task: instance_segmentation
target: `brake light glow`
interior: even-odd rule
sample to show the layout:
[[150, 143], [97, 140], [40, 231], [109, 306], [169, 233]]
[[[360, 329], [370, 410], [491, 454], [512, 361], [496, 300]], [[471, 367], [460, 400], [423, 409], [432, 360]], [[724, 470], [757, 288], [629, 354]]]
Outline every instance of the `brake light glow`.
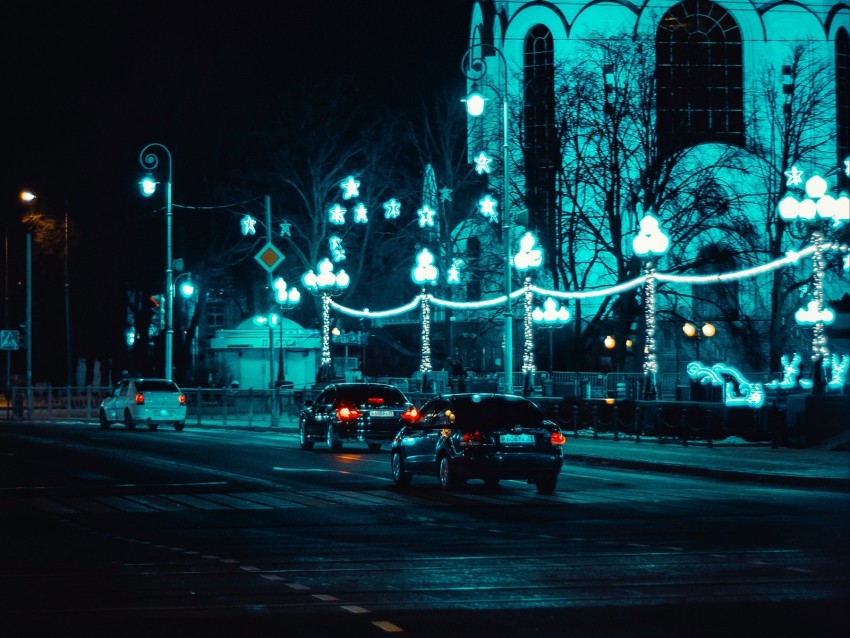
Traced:
[[337, 409], [337, 416], [341, 421], [346, 421], [354, 420], [360, 417], [361, 413], [358, 409], [346, 406], [343, 406]]
[[484, 444], [484, 437], [481, 432], [475, 431], [477, 432], [465, 432], [462, 437], [461, 444], [464, 447], [475, 447], [480, 446]]
[[179, 402], [181, 406], [184, 405], [186, 405], [187, 401], [186, 395], [182, 393], [179, 396]]
[[566, 443], [566, 439], [564, 435], [559, 431], [552, 431], [550, 439], [550, 443], [554, 445], [562, 445]]
[[404, 421], [411, 422], [415, 421], [418, 417], [419, 413], [416, 407], [410, 407], [403, 412], [401, 416]]
[[385, 402], [383, 397], [369, 397], [366, 402], [370, 405], [381, 405]]
[[143, 405], [144, 403], [144, 394], [140, 392], [136, 394], [135, 399], [135, 403], [138, 405]]

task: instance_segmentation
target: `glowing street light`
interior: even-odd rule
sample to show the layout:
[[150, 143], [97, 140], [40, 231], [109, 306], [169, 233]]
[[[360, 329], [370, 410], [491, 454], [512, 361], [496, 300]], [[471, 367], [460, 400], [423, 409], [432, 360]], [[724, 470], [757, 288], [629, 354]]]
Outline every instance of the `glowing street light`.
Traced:
[[350, 278], [344, 270], [334, 273], [334, 264], [330, 259], [324, 258], [319, 263], [315, 273], [312, 269], [302, 275], [302, 285], [314, 295], [321, 296], [322, 302], [322, 351], [320, 363], [320, 378], [329, 379], [332, 363], [330, 344], [330, 305], [331, 297], [341, 294], [350, 284]]
[[477, 117], [483, 114], [486, 100], [478, 89], [478, 81], [487, 76], [488, 70], [484, 52], [500, 57], [502, 63], [501, 68], [503, 74], [502, 114], [503, 175], [502, 198], [503, 205], [502, 218], [502, 239], [504, 243], [504, 289], [505, 296], [504, 323], [504, 358], [505, 392], [513, 394], [513, 321], [511, 297], [512, 279], [511, 266], [510, 221], [509, 162], [508, 127], [508, 81], [507, 62], [502, 50], [491, 44], [477, 44], [469, 48], [463, 56], [461, 66], [465, 78], [473, 83], [472, 90], [464, 100], [469, 116]]
[[[166, 251], [165, 290], [169, 292], [165, 296], [166, 307], [165, 312], [166, 321], [164, 377], [171, 380], [173, 376], [172, 363], [173, 351], [173, 300], [171, 292], [173, 288], [172, 239], [172, 157], [168, 148], [160, 143], [151, 143], [144, 147], [140, 153], [139, 160], [142, 167], [149, 171], [153, 171], [158, 167], [160, 159], [156, 149], [165, 154], [168, 161], [167, 172], [167, 180], [165, 184], [166, 224]], [[139, 182], [143, 196], [150, 197], [155, 193], [158, 184], [150, 172]]]

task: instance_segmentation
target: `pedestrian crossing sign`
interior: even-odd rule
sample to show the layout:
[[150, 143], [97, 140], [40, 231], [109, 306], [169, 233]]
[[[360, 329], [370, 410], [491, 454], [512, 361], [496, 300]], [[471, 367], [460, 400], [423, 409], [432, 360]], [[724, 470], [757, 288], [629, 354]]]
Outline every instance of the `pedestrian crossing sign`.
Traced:
[[2, 330], [0, 333], [0, 350], [18, 350], [19, 348], [18, 341], [19, 343], [19, 332], [16, 330]]

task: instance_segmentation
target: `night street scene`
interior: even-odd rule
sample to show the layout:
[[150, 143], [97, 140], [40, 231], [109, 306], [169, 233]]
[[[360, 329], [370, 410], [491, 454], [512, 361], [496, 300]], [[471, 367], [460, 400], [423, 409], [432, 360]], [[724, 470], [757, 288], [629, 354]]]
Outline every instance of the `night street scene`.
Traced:
[[316, 0], [306, 3], [29, 0], [6, 7], [4, 38], [3, 306], [0, 333], [0, 626], [4, 635], [177, 636], [515, 637], [850, 636], [850, 3], [846, 0], [745, 2], [726, 0]]

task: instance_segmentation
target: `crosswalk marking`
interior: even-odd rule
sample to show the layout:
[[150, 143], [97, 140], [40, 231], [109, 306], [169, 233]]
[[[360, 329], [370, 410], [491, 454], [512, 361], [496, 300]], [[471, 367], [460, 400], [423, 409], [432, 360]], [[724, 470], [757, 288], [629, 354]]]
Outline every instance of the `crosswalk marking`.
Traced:
[[[328, 506], [378, 506], [402, 504], [450, 507], [479, 506], [514, 506], [533, 505], [540, 502], [535, 492], [523, 493], [508, 491], [501, 493], [454, 492], [450, 493], [439, 491], [413, 493], [386, 489], [358, 491], [346, 490], [277, 491], [180, 493], [83, 496], [74, 495], [49, 497], [39, 496], [15, 498], [16, 503], [39, 511], [55, 514], [161, 513], [199, 511], [243, 510], [267, 511]], [[599, 495], [579, 494], [563, 491], [545, 497], [546, 503], [559, 504], [598, 501]]]

